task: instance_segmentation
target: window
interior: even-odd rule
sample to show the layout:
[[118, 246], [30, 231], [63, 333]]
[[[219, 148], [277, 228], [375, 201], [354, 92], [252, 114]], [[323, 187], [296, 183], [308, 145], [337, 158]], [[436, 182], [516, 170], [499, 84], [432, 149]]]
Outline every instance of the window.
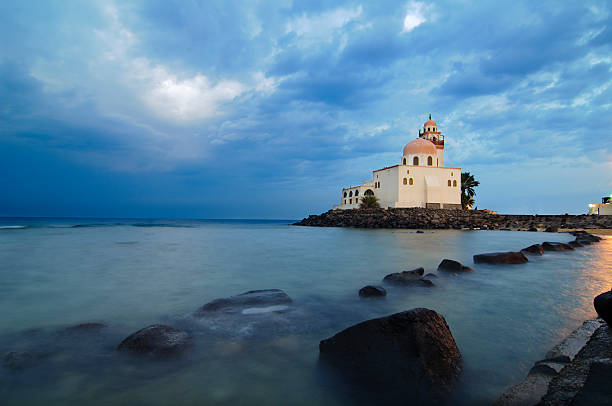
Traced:
[[413, 183], [413, 178], [410, 178], [409, 181], [409, 185], [413, 185], [414, 181]]
[[344, 199], [344, 204], [346, 204], [346, 199]]
[[349, 193], [349, 197], [352, 197], [353, 193], [351, 190]]
[[410, 174], [410, 170], [407, 170], [407, 174]]
[[437, 157], [436, 162], [436, 166], [439, 166], [439, 160]]
[[453, 180], [453, 187], [456, 187], [457, 185], [457, 181], [455, 180]]
[[413, 165], [417, 166], [419, 165], [419, 161], [418, 157], [414, 157], [413, 160]]
[[352, 199], [349, 199], [349, 204], [352, 204]]
[[427, 162], [428, 166], [432, 166], [433, 164], [433, 158], [430, 156], [429, 155]]
[[407, 185], [407, 178], [403, 178], [403, 184], [406, 185]]
[[357, 197], [359, 193], [359, 190], [355, 190], [355, 196]]
[[451, 176], [453, 176], [453, 172], [451, 172]]
[[406, 165], [406, 158], [403, 158], [403, 165]]
[[435, 142], [437, 141], [436, 137], [433, 137], [432, 141], [433, 139], [433, 142]]
[[345, 199], [347, 197], [347, 193], [345, 190], [344, 195]]
[[355, 201], [355, 203], [358, 203], [358, 200], [360, 199], [356, 198]]
[[451, 184], [451, 180], [448, 180], [448, 185], [450, 188]]
[[364, 193], [364, 195], [369, 196], [373, 196], [374, 194], [374, 193], [371, 189], [367, 189]]

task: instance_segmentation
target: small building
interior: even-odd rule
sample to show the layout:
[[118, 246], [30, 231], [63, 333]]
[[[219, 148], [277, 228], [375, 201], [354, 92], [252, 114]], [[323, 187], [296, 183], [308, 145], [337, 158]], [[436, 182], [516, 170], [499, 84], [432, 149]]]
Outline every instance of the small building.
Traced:
[[612, 195], [602, 198], [602, 204], [589, 204], [589, 210], [588, 214], [601, 215], [612, 215]]
[[431, 114], [416, 139], [405, 145], [399, 164], [379, 169], [373, 171], [372, 180], [368, 180], [359, 185], [342, 189], [340, 205], [334, 205], [334, 209], [351, 209], [358, 208], [360, 199], [369, 194], [376, 196], [381, 207], [394, 208], [406, 208], [411, 207], [461, 209], [461, 168], [444, 166], [444, 135], [438, 130], [437, 123], [431, 119]]

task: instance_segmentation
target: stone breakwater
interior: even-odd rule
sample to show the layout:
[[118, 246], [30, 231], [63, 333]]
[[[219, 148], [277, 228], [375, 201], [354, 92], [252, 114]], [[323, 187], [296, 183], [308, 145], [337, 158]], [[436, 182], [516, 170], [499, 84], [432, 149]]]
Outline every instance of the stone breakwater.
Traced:
[[383, 209], [372, 209], [332, 210], [319, 215], [312, 215], [294, 224], [304, 226], [331, 227], [382, 228], [431, 229], [478, 229], [501, 230], [545, 231], [557, 231], [561, 229], [612, 229], [612, 216], [582, 215], [507, 215], [499, 214], [486, 210], [461, 210], [410, 208]]

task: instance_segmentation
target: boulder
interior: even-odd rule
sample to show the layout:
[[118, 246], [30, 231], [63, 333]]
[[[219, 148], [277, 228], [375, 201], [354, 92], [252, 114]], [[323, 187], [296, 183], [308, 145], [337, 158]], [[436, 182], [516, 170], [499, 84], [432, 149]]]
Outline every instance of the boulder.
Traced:
[[539, 244], [534, 244], [521, 250], [521, 252], [534, 255], [543, 255], [544, 251], [543, 247]]
[[445, 319], [435, 311], [423, 308], [418, 308], [376, 319], [369, 320], [350, 327], [323, 341], [319, 345], [321, 361], [331, 365], [338, 370], [342, 376], [381, 394], [388, 395], [398, 403], [397, 399], [405, 399], [409, 397], [414, 404], [428, 403], [433, 398], [441, 398], [450, 393], [462, 368], [462, 358]]
[[438, 271], [453, 272], [459, 272], [472, 271], [473, 269], [467, 266], [465, 266], [459, 262], [454, 260], [448, 259], [443, 259], [441, 263], [439, 265], [437, 269]]
[[430, 287], [434, 286], [433, 282], [427, 279], [423, 279], [424, 268], [421, 267], [410, 271], [406, 271], [389, 274], [383, 278], [383, 282], [392, 284], [410, 286], [423, 286]]
[[117, 348], [120, 351], [127, 351], [136, 353], [161, 355], [178, 354], [186, 350], [191, 344], [191, 337], [187, 332], [168, 326], [156, 324], [144, 328], [132, 334], [123, 340]]
[[601, 241], [602, 238], [598, 236], [587, 233], [578, 233], [580, 234], [576, 234], [576, 241], [578, 241], [582, 243], [587, 242], [591, 243], [593, 242], [597, 242]]
[[541, 245], [545, 251], [561, 251], [574, 250], [574, 248], [570, 245], [565, 243], [557, 242], [545, 242]]
[[283, 291], [278, 289], [267, 289], [265, 290], [255, 290], [246, 292], [238, 295], [225, 298], [219, 298], [205, 304], [193, 314], [197, 317], [202, 317], [213, 312], [237, 313], [251, 307], [266, 307], [279, 306], [279, 311], [286, 309], [286, 306], [280, 306], [292, 303], [292, 299]]
[[386, 296], [387, 292], [384, 288], [380, 286], [369, 285], [364, 287], [359, 290], [359, 296], [364, 297], [377, 297]]
[[584, 247], [584, 244], [583, 244], [577, 240], [573, 240], [575, 241], [570, 241], [568, 244], [574, 248], [577, 248]]
[[612, 326], [612, 291], [602, 293], [594, 298], [594, 307], [597, 313], [608, 325]]
[[12, 351], [5, 354], [3, 358], [3, 366], [8, 369], [15, 370], [19, 370], [31, 367], [36, 363], [37, 357], [33, 354], [29, 352], [17, 351]]
[[520, 264], [528, 262], [527, 257], [521, 252], [498, 252], [494, 253], [485, 253], [472, 256], [475, 263], [498, 264]]

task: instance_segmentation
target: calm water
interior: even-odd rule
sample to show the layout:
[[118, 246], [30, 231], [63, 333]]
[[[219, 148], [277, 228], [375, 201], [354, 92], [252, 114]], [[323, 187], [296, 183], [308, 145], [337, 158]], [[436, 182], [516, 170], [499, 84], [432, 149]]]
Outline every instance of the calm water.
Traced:
[[[496, 267], [476, 265], [474, 273], [437, 279], [435, 288], [388, 288], [388, 296], [381, 300], [360, 300], [356, 291], [366, 284], [377, 283], [388, 273], [423, 266], [432, 273], [442, 258], [453, 258], [471, 266], [473, 253], [518, 249], [544, 241], [570, 241], [570, 235], [503, 231], [440, 231], [417, 234], [408, 230], [372, 230], [292, 227], [286, 222], [231, 221], [57, 220], [0, 219], [0, 346], [0, 353], [22, 349], [46, 354], [34, 367], [16, 372], [0, 367], [0, 398], [5, 405], [142, 405], [217, 405], [356, 404], [362, 397], [359, 389], [345, 386], [333, 374], [318, 365], [318, 342], [359, 321], [417, 307], [431, 308], [445, 316], [464, 357], [465, 368], [456, 398], [459, 404], [490, 404], [504, 388], [521, 380], [534, 362], [584, 320], [594, 316], [592, 297], [612, 286], [612, 239], [569, 253], [548, 253], [524, 265]], [[188, 329], [194, 336], [194, 349], [183, 357], [163, 361], [128, 357], [113, 350], [122, 339], [139, 328], [158, 322]], [[296, 302], [290, 312], [199, 321], [188, 316], [199, 306], [214, 299], [266, 287], [284, 289]], [[110, 326], [100, 334], [84, 337], [62, 332], [62, 328], [87, 321], [103, 321]], [[77, 224], [93, 226], [72, 228]]]

